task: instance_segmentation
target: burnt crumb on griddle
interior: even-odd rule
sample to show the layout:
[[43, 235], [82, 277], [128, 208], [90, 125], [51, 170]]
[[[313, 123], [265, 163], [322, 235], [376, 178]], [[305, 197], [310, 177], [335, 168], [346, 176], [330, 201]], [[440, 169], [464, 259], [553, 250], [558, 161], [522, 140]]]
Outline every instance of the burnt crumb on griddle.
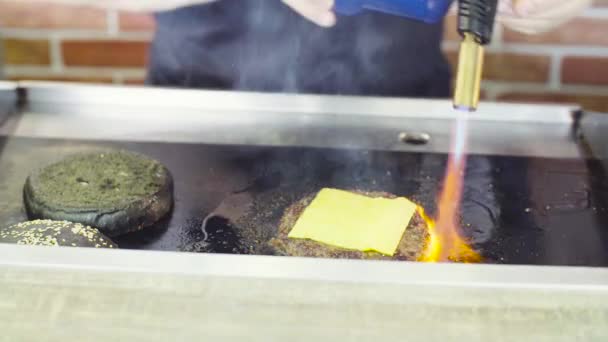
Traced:
[[203, 220], [200, 224], [200, 230], [202, 234], [201, 239], [184, 245], [179, 248], [179, 251], [199, 253], [215, 253], [238, 254], [247, 254], [248, 250], [243, 244], [236, 230], [228, 219], [221, 216], [210, 215]]
[[182, 246], [179, 250], [184, 252], [203, 253], [208, 253], [213, 252], [213, 251], [210, 244], [202, 240], [200, 241], [193, 242]]

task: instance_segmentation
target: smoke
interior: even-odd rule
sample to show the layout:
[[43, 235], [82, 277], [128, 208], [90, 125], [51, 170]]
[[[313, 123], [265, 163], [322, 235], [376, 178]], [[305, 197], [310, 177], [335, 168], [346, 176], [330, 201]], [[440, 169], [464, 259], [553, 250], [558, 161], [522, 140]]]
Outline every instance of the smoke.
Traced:
[[352, 17], [340, 16], [336, 26], [329, 28], [318, 27], [277, 1], [238, 1], [243, 15], [238, 25], [245, 25], [234, 49], [237, 54], [234, 72], [235, 80], [234, 89], [242, 90], [301, 93], [399, 96], [420, 96], [430, 88], [424, 83], [433, 81], [438, 71], [442, 73], [440, 83], [447, 83], [449, 73], [443, 62], [439, 47], [442, 25], [430, 25], [372, 12], [360, 14]]
[[468, 119], [467, 114], [456, 110], [456, 115], [457, 115], [455, 128], [453, 132], [453, 147], [452, 151], [455, 162], [459, 162], [464, 157], [466, 146], [468, 134], [467, 128], [468, 124]]

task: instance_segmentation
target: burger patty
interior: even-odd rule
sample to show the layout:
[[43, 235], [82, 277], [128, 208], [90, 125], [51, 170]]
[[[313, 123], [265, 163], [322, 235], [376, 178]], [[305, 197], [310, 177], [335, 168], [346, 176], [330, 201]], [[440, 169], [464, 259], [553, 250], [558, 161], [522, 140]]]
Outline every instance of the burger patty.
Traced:
[[[298, 219], [305, 209], [314, 199], [316, 194], [305, 197], [286, 209], [281, 219], [277, 236], [270, 240], [269, 244], [278, 255], [291, 256], [335, 258], [360, 259], [369, 259], [406, 260], [413, 261], [417, 260], [422, 253], [426, 242], [428, 238], [428, 233], [425, 222], [419, 214], [415, 213], [410, 222], [398, 246], [397, 250], [393, 256], [388, 256], [375, 252], [364, 252], [336, 247], [306, 239], [293, 239], [288, 237], [288, 234], [295, 225]], [[382, 192], [372, 192], [354, 191], [352, 192], [372, 197], [394, 198], [397, 196]]]
[[108, 236], [115, 236], [142, 229], [155, 223], [170, 212], [173, 202], [173, 182], [169, 171], [159, 162], [135, 153], [124, 151], [105, 151], [101, 152], [74, 155], [33, 173], [27, 178], [24, 188], [24, 201], [28, 216], [32, 219], [66, 220], [96, 227]]
[[13, 243], [27, 245], [52, 246], [96, 247], [97, 248], [115, 248], [118, 246], [97, 229], [77, 223], [65, 221], [39, 220], [35, 220], [16, 224], [0, 230], [0, 242], [5, 243]]

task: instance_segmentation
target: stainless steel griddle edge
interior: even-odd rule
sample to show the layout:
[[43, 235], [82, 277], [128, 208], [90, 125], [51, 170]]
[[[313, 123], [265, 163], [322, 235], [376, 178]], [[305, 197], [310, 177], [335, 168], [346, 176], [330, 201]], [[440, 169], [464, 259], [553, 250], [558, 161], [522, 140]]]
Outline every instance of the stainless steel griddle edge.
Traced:
[[[214, 91], [159, 89], [91, 85], [87, 86], [45, 82], [2, 82], [0, 92], [5, 103], [17, 100], [17, 88], [27, 94], [25, 109], [19, 118], [20, 122], [12, 127], [14, 136], [46, 137], [52, 136], [94, 139], [99, 138], [111, 139], [132, 138], [131, 132], [152, 132], [175, 123], [183, 128], [197, 124], [209, 124], [218, 119], [229, 125], [239, 121], [231, 119], [228, 114], [246, 114], [255, 119], [256, 129], [249, 129], [250, 133], [237, 134], [239, 138], [263, 130], [256, 128], [274, 119], [280, 119], [282, 124], [302, 125], [319, 120], [331, 120], [327, 125], [344, 124], [359, 117], [366, 119], [373, 118], [375, 123], [391, 117], [413, 118], [411, 129], [417, 131], [416, 123], [427, 120], [452, 121], [453, 117], [448, 101], [437, 100], [390, 99], [301, 95], [289, 95], [242, 93]], [[484, 103], [478, 112], [469, 116], [473, 124], [477, 121], [494, 125], [511, 124], [515, 130], [523, 130], [534, 125], [547, 126], [560, 131], [560, 135], [540, 136], [541, 140], [560, 137], [561, 147], [548, 153], [561, 152], [560, 157], [573, 156], [579, 153], [571, 143], [573, 112], [577, 106]], [[541, 278], [522, 277], [518, 267], [492, 266], [454, 266], [453, 271], [469, 275], [469, 271], [481, 267], [499, 271], [495, 276], [511, 270], [521, 276], [501, 276], [505, 284], [515, 281], [524, 285], [529, 278], [530, 284], [537, 283]], [[134, 121], [152, 117], [131, 131], [114, 134], [108, 130], [115, 129], [119, 131], [129, 124], [118, 125], [110, 120], [124, 114], [106, 110], [106, 106], [129, 113]], [[18, 253], [2, 261], [5, 265], [9, 259], [16, 264], [24, 264], [45, 259], [29, 253]], [[227, 261], [247, 259], [262, 261], [264, 257], [246, 256], [193, 255], [188, 258], [223, 258]], [[314, 260], [321, 264], [343, 263], [349, 265], [380, 266], [385, 263], [372, 263], [353, 260], [346, 261]], [[589, 284], [608, 288], [608, 271], [589, 269], [590, 274], [601, 275], [601, 282], [594, 281]], [[254, 142], [246, 139], [239, 142], [244, 144], [273, 143], [264, 135], [259, 133]], [[524, 267], [524, 274], [541, 275], [546, 268]], [[592, 117], [594, 129], [606, 122], [600, 113]], [[279, 145], [315, 143], [319, 141], [292, 141], [273, 141]], [[201, 133], [196, 142], [214, 143], [214, 138]], [[303, 263], [301, 259], [277, 258], [277, 263]], [[133, 251], [104, 251], [100, 253], [124, 253], [121, 259], [130, 254], [140, 255]], [[52, 260], [53, 249], [41, 249], [40, 253]], [[399, 144], [395, 149], [412, 149], [429, 148]], [[372, 141], [363, 141], [367, 148], [382, 148], [387, 146], [374, 145]], [[167, 260], [180, 259], [172, 254], [158, 253], [158, 257], [165, 256]], [[171, 135], [167, 141], [183, 141], [183, 136]], [[568, 286], [561, 279], [547, 286]], [[170, 117], [163, 116], [167, 107], [175, 110]], [[58, 257], [77, 250], [66, 249], [59, 252]], [[60, 265], [70, 266], [70, 258], [64, 258]], [[497, 133], [508, 136], [512, 131], [501, 129]], [[406, 266], [425, 269], [426, 265], [411, 264]], [[584, 278], [577, 277], [576, 283], [584, 285]], [[73, 119], [86, 119], [76, 125]], [[522, 149], [520, 153], [530, 153], [530, 149]], [[96, 128], [88, 131], [86, 123]], [[14, 247], [3, 245], [0, 249], [10, 249]], [[298, 275], [291, 267], [292, 271], [284, 274]], [[354, 267], [353, 275], [361, 274]], [[44, 265], [51, 266], [52, 262], [47, 260]], [[315, 270], [308, 270], [305, 274], [312, 274]], [[110, 122], [105, 132], [105, 121]], [[522, 146], [528, 141], [517, 141]], [[345, 121], [340, 120], [341, 115], [347, 117]], [[529, 113], [542, 113], [533, 117]], [[82, 260], [76, 257], [75, 265]], [[446, 146], [441, 146], [441, 150], [447, 151]], [[563, 268], [565, 273], [572, 268]], [[549, 269], [555, 271], [560, 267]], [[502, 151], [491, 151], [498, 154]], [[90, 252], [78, 251], [85, 254]]]
[[[14, 118], [19, 124], [6, 125], [2, 133], [25, 137], [120, 140], [250, 145], [326, 147], [445, 153], [449, 150], [451, 129], [455, 118], [449, 100], [438, 100], [278, 94], [129, 87], [71, 85], [43, 82], [22, 82], [18, 85], [26, 94], [26, 103], [20, 116]], [[573, 112], [577, 110], [577, 106], [483, 103], [478, 112], [469, 115], [469, 152], [476, 154], [509, 155], [528, 155], [566, 158], [581, 155], [572, 138]], [[431, 140], [425, 145], [405, 144], [398, 139], [401, 133], [428, 134]]]
[[[604, 293], [608, 291], [608, 270], [602, 268], [498, 265], [480, 264], [430, 264], [411, 262], [329, 259], [250, 255], [207, 254], [122, 250], [107, 250], [63, 247], [53, 248], [0, 244], [3, 256], [0, 265], [45, 268], [59, 270], [81, 270], [171, 274], [177, 277], [189, 275], [202, 276], [276, 279], [296, 279], [334, 282], [390, 284], [482, 288], [493, 288], [499, 290], [536, 290], [587, 291], [591, 294], [598, 291]], [[115, 254], [109, 259], [108, 253]]]

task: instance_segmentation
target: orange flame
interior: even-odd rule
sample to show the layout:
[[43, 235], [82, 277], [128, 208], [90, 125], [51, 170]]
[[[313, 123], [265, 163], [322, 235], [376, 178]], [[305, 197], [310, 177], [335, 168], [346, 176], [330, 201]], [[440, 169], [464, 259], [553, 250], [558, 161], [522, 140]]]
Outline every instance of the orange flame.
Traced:
[[425, 220], [429, 234], [429, 237], [422, 255], [418, 260], [425, 262], [444, 262], [448, 261], [461, 262], [478, 262], [482, 260], [481, 256], [470, 247], [460, 234], [460, 228], [457, 221], [457, 215], [459, 208], [462, 195], [462, 190], [465, 161], [465, 156], [463, 155], [457, 158], [450, 154], [443, 188], [438, 201], [438, 217], [436, 222], [427, 215], [422, 207], [418, 206], [417, 210], [420, 216]]

